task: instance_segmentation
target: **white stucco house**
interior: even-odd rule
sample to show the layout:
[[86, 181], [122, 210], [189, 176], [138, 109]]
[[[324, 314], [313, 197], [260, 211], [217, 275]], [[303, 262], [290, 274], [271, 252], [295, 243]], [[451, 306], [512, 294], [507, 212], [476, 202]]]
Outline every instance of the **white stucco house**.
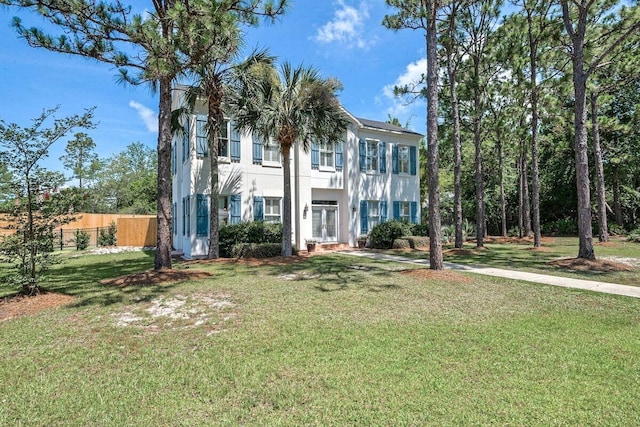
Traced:
[[[293, 245], [299, 249], [305, 248], [305, 239], [315, 239], [320, 244], [345, 244], [356, 247], [358, 236], [367, 234], [377, 223], [396, 218], [418, 223], [420, 218], [419, 149], [421, 134], [382, 122], [354, 117], [344, 110], [351, 122], [342, 139], [332, 146], [315, 144], [307, 154], [297, 144], [292, 151], [292, 215]], [[238, 223], [244, 221], [281, 221], [283, 209], [283, 172], [280, 154], [277, 145], [265, 145], [248, 134], [239, 132], [235, 129], [232, 121], [227, 121], [219, 141], [219, 177], [220, 195], [218, 206], [221, 223]], [[204, 131], [206, 110], [203, 106], [188, 118], [186, 125], [188, 137], [174, 137], [172, 144], [172, 188], [173, 246], [187, 259], [205, 256], [208, 249], [210, 174], [206, 135]], [[181, 105], [184, 88], [177, 87], [174, 91], [174, 109]]]

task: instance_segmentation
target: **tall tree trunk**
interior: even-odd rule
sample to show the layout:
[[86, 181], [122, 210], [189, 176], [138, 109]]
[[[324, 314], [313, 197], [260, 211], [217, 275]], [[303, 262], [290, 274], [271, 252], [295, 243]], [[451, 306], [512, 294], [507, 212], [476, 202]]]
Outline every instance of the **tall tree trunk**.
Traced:
[[462, 162], [461, 145], [461, 137], [459, 107], [459, 102], [457, 96], [456, 84], [457, 78], [456, 74], [457, 70], [453, 63], [455, 31], [456, 15], [457, 8], [452, 5], [453, 9], [448, 17], [449, 21], [448, 27], [449, 35], [448, 34], [449, 42], [446, 47], [447, 57], [447, 69], [449, 84], [450, 101], [452, 110], [453, 132], [454, 158], [454, 204], [455, 248], [462, 248], [463, 244], [463, 234], [462, 225], [463, 221], [462, 214], [461, 187], [461, 166]]
[[575, 139], [574, 143], [578, 208], [578, 229], [579, 245], [578, 258], [587, 259], [595, 259], [593, 244], [590, 192], [590, 184], [588, 162], [587, 129], [586, 124], [587, 119], [586, 98], [586, 83], [589, 75], [584, 69], [584, 45], [588, 14], [588, 8], [587, 1], [577, 5], [578, 9], [578, 24], [574, 30], [567, 1], [561, 0], [565, 28], [571, 37], [572, 44], [571, 51], [575, 107], [574, 108], [574, 127]]
[[474, 65], [474, 103], [473, 126], [475, 153], [475, 159], [474, 163], [475, 169], [474, 175], [475, 179], [476, 207], [476, 247], [484, 247], [485, 225], [484, 186], [483, 175], [483, 164], [481, 144], [481, 115], [480, 111], [481, 107], [479, 81], [479, 64], [480, 58], [476, 56], [473, 57]]
[[620, 186], [619, 167], [615, 165], [613, 176], [613, 199], [615, 218], [616, 224], [622, 227], [624, 226], [624, 220], [622, 208], [622, 204], [620, 198]]
[[532, 213], [533, 225], [534, 247], [540, 247], [541, 243], [541, 236], [539, 186], [539, 165], [538, 132], [539, 121], [538, 102], [537, 69], [537, 53], [538, 45], [533, 33], [533, 15], [527, 10], [528, 26], [528, 31], [530, 54], [530, 66], [531, 72], [530, 79], [531, 89], [530, 94], [531, 116], [531, 150], [532, 174], [531, 178], [532, 182]]
[[291, 197], [291, 185], [290, 158], [291, 144], [281, 142], [281, 147], [283, 158], [284, 189], [283, 206], [283, 228], [282, 255], [288, 257], [292, 255], [292, 220]]
[[500, 197], [501, 219], [501, 235], [506, 238], [507, 235], [506, 203], [505, 198], [504, 184], [503, 161], [503, 149], [501, 135], [497, 135], [497, 146], [499, 166], [499, 185]]
[[526, 146], [523, 139], [522, 146], [523, 149], [522, 154], [522, 166], [521, 170], [522, 174], [523, 204], [523, 216], [524, 232], [524, 236], [530, 237], [532, 233], [531, 226], [531, 221], [530, 198], [529, 194], [528, 165], [526, 149]]
[[439, 165], [438, 142], [438, 86], [437, 31], [436, 8], [433, 4], [426, 33], [427, 63], [427, 86], [428, 96], [427, 119], [427, 134], [429, 173], [429, 208], [430, 252], [430, 270], [443, 270], [440, 205], [439, 186]]
[[28, 239], [23, 239], [23, 243], [28, 243], [29, 251], [29, 264], [28, 279], [27, 283], [23, 284], [23, 292], [28, 295], [35, 295], [39, 289], [36, 283], [36, 262], [37, 242], [35, 237], [33, 207], [33, 190], [31, 181], [27, 175], [25, 182], [26, 182], [27, 198], [27, 217], [28, 233], [27, 235]]
[[605, 180], [604, 175], [602, 154], [600, 142], [598, 112], [598, 95], [593, 91], [590, 96], [591, 106], [594, 160], [596, 170], [597, 188], [597, 204], [598, 212], [599, 242], [609, 242], [606, 203]]
[[224, 124], [224, 119], [220, 103], [222, 95], [213, 84], [207, 91], [208, 99], [208, 139], [210, 166], [210, 202], [208, 255], [208, 259], [217, 259], [219, 256], [219, 214], [218, 210], [219, 188], [219, 173], [218, 160], [219, 150], [218, 139], [221, 128]]
[[168, 269], [172, 268], [171, 259], [171, 240], [172, 232], [171, 209], [172, 190], [171, 185], [171, 122], [170, 118], [171, 104], [171, 78], [166, 77], [159, 79], [159, 127], [157, 153], [158, 157], [157, 192], [157, 242], [154, 266], [154, 270]]
[[523, 193], [522, 168], [522, 156], [518, 156], [517, 164], [518, 174], [518, 228], [519, 238], [522, 238], [524, 236], [523, 229], [524, 228], [523, 221]]
[[575, 135], [575, 153], [578, 208], [578, 223], [579, 245], [578, 258], [587, 259], [596, 259], [593, 246], [591, 204], [590, 197], [590, 185], [588, 161], [587, 134], [586, 86], [587, 76], [583, 70], [583, 53], [581, 44], [574, 45], [573, 74], [575, 109], [574, 125]]

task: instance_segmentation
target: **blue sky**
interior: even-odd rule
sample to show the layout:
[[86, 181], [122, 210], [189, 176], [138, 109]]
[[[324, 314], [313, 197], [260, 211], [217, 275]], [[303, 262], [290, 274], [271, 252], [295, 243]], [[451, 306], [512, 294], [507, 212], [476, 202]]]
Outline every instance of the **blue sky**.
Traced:
[[[246, 48], [267, 47], [281, 61], [288, 61], [295, 65], [302, 63], [317, 68], [324, 77], [336, 77], [343, 83], [344, 89], [339, 95], [342, 104], [355, 116], [384, 121], [390, 114], [403, 122], [410, 121], [410, 129], [425, 133], [425, 104], [421, 102], [409, 105], [392, 97], [393, 84], [404, 83], [416, 78], [425, 70], [425, 49], [423, 33], [407, 30], [392, 32], [381, 25], [384, 15], [394, 12], [381, 0], [294, 0], [289, 11], [274, 24], [261, 23], [260, 27], [247, 29]], [[117, 70], [108, 65], [82, 58], [59, 54], [29, 47], [24, 40], [19, 39], [10, 24], [13, 16], [20, 16], [27, 25], [39, 25], [32, 15], [12, 9], [0, 8], [0, 80], [4, 89], [0, 110], [0, 119], [25, 126], [45, 108], [60, 105], [58, 117], [79, 113], [85, 108], [96, 106], [97, 128], [86, 132], [94, 139], [99, 156], [104, 158], [123, 150], [131, 142], [139, 141], [155, 149], [157, 141], [157, 98], [147, 86], [136, 87], [116, 83]], [[48, 169], [63, 170], [59, 159], [69, 138], [65, 138], [52, 147], [49, 158], [43, 163]], [[134, 7], [150, 7], [144, 2], [133, 2]]]

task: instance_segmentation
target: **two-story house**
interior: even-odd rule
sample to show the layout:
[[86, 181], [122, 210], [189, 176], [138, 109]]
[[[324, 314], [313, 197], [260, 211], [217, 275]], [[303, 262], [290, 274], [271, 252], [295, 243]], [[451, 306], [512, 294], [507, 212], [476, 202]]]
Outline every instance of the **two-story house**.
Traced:
[[[401, 219], [417, 223], [420, 217], [419, 146], [422, 136], [415, 132], [385, 123], [355, 117], [345, 111], [351, 122], [342, 140], [332, 145], [316, 144], [306, 153], [297, 144], [292, 151], [292, 216], [293, 246], [303, 249], [306, 239], [314, 239], [321, 243], [338, 243], [356, 247], [358, 236], [365, 235], [377, 224], [390, 219]], [[247, 133], [238, 132], [232, 121], [225, 121], [219, 140], [219, 181], [220, 195], [218, 203], [220, 222], [233, 224], [243, 221], [281, 221], [283, 209], [283, 173], [281, 156], [277, 144], [264, 144]], [[205, 128], [206, 122], [206, 109], [202, 104], [195, 113], [183, 120], [187, 137], [177, 136], [172, 142], [173, 244], [175, 249], [183, 252], [185, 259], [206, 256], [208, 247], [209, 219], [210, 169]], [[181, 105], [184, 89], [179, 87], [174, 90], [174, 109]]]

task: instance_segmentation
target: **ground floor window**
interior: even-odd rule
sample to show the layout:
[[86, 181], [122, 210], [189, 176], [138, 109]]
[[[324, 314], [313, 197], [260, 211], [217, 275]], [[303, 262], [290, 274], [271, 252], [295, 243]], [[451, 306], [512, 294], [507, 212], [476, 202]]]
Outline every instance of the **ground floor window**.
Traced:
[[281, 198], [265, 198], [264, 201], [265, 205], [264, 206], [264, 222], [281, 222]]

